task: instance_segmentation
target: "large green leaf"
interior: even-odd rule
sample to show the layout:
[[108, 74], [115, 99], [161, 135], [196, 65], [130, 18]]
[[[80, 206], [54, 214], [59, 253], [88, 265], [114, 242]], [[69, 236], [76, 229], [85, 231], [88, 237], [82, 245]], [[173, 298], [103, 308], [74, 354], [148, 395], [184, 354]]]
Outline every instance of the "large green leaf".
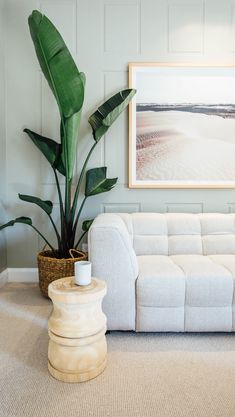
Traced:
[[94, 220], [95, 219], [89, 219], [91, 220], [87, 220], [82, 223], [82, 229], [84, 232], [88, 232], [88, 231], [92, 224]]
[[51, 201], [47, 200], [44, 201], [37, 197], [28, 195], [18, 194], [19, 198], [23, 201], [24, 201], [35, 204], [41, 208], [43, 210], [49, 215], [51, 214], [53, 207], [53, 205]]
[[[67, 178], [70, 182], [73, 176], [74, 167], [76, 155], [77, 142], [78, 138], [80, 125], [82, 109], [74, 114], [69, 118], [63, 118], [61, 122], [61, 131], [62, 153], [62, 160], [65, 166], [66, 166]], [[85, 88], [85, 74], [81, 73], [80, 72], [81, 78]]]
[[29, 129], [24, 129], [24, 133], [25, 131], [33, 142], [43, 154], [53, 168], [57, 169], [62, 175], [65, 175], [65, 169], [61, 156], [62, 148], [60, 144], [46, 137], [40, 135], [34, 132]]
[[136, 90], [132, 89], [127, 89], [121, 91], [113, 96], [100, 106], [97, 111], [90, 116], [88, 120], [92, 128], [93, 132], [93, 137], [97, 143], [101, 138], [107, 131], [109, 128], [127, 106], [136, 92]]
[[29, 18], [29, 25], [31, 34], [40, 66], [58, 103], [62, 122], [61, 140], [62, 150], [62, 158], [66, 173], [66, 179], [70, 181], [73, 174], [80, 119], [80, 115], [84, 99], [85, 75], [79, 71], [63, 39], [58, 31], [49, 19], [38, 11], [34, 11]]
[[[67, 177], [70, 181], [73, 175], [76, 153], [78, 134], [80, 126], [81, 115], [81, 111], [77, 112], [71, 117], [67, 119], [64, 119], [65, 132], [63, 131], [63, 127], [61, 127], [62, 149], [62, 160], [64, 165], [67, 166]], [[66, 136], [66, 140], [64, 140], [64, 133]]]
[[82, 108], [84, 97], [84, 80], [75, 63], [63, 39], [58, 31], [49, 19], [44, 15], [35, 9], [28, 18], [31, 36], [34, 43], [35, 48], [39, 63], [59, 106], [61, 115], [67, 118], [78, 112]]
[[26, 224], [32, 226], [32, 220], [28, 217], [19, 217], [15, 219], [10, 221], [5, 224], [0, 226], [0, 230], [1, 230], [7, 227], [12, 226], [16, 223], [21, 223]]
[[117, 182], [117, 178], [108, 179], [106, 176], [107, 167], [100, 167], [98, 168], [94, 168], [87, 171], [86, 175], [86, 179], [85, 196], [87, 197], [101, 193], [110, 191], [116, 183]]

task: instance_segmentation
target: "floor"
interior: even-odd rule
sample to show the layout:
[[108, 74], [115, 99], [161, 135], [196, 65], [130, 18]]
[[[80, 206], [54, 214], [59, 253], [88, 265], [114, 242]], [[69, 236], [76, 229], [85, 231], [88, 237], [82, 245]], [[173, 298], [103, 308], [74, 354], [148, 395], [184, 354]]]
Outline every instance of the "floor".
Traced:
[[47, 347], [48, 343], [47, 322], [52, 306], [50, 301], [42, 298], [36, 284], [6, 284], [0, 291], [0, 417], [137, 417], [235, 417], [235, 334], [139, 334], [128, 332], [112, 332], [107, 336], [108, 344], [108, 363], [105, 372], [95, 379], [82, 384], [68, 384], [57, 381], [50, 376], [47, 370]]

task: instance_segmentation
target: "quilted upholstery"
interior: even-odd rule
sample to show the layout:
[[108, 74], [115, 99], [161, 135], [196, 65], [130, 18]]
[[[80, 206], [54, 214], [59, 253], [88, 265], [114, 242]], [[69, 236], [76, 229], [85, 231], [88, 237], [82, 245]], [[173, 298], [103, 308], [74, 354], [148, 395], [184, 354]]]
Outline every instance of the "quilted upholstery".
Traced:
[[[96, 276], [104, 277], [110, 284], [110, 289], [104, 309], [108, 317], [108, 328], [113, 329], [131, 329], [139, 331], [235, 331], [235, 214], [208, 213], [204, 214], [169, 213], [136, 213], [130, 214], [100, 214], [93, 224], [89, 234], [90, 256]], [[115, 230], [121, 238], [129, 252], [129, 257], [125, 256], [116, 235], [114, 237], [114, 223]], [[104, 243], [106, 251], [102, 259], [102, 247]], [[124, 315], [120, 306], [124, 305]], [[117, 315], [120, 308], [120, 321]], [[135, 290], [135, 295], [129, 292]], [[102, 234], [100, 227], [102, 222]]]
[[141, 331], [184, 331], [184, 314], [185, 292], [185, 274], [168, 256], [154, 255], [146, 256], [138, 256], [139, 270], [139, 276], [136, 285], [136, 301], [137, 307], [136, 330]]
[[203, 255], [222, 254], [235, 254], [235, 214], [198, 214], [168, 213], [164, 214], [154, 213], [135, 213], [129, 216], [129, 220], [132, 224], [131, 230], [134, 248], [137, 255], [156, 254], [166, 255], [187, 254], [199, 254]]

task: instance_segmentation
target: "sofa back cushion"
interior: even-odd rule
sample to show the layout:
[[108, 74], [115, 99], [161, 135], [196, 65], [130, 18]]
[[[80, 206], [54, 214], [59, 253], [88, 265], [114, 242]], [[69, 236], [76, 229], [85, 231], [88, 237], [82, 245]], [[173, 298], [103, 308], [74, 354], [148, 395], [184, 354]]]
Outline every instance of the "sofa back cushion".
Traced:
[[226, 214], [214, 213], [208, 214], [200, 214], [201, 229], [203, 249], [203, 255], [222, 254], [235, 254], [235, 214]]
[[235, 214], [205, 213], [200, 214], [178, 213], [134, 213], [129, 215], [120, 215], [126, 224], [128, 230], [131, 237], [136, 255], [169, 255], [192, 254], [206, 255], [219, 254], [235, 254]]
[[168, 254], [168, 238], [167, 223], [166, 219], [162, 214], [156, 213], [136, 213], [132, 215], [133, 233], [133, 246], [135, 251], [137, 255], [143, 255], [141, 254], [149, 255], [153, 254], [166, 255]]

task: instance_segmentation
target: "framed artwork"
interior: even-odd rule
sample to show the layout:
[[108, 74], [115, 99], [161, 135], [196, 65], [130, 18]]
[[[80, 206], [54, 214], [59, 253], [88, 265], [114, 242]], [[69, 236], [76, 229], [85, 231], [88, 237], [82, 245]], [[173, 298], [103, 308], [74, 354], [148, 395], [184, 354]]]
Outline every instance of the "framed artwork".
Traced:
[[214, 66], [174, 64], [142, 63], [130, 63], [129, 68], [129, 75], [130, 87], [137, 89], [137, 93], [130, 105], [129, 122], [129, 188], [235, 188], [235, 66]]

